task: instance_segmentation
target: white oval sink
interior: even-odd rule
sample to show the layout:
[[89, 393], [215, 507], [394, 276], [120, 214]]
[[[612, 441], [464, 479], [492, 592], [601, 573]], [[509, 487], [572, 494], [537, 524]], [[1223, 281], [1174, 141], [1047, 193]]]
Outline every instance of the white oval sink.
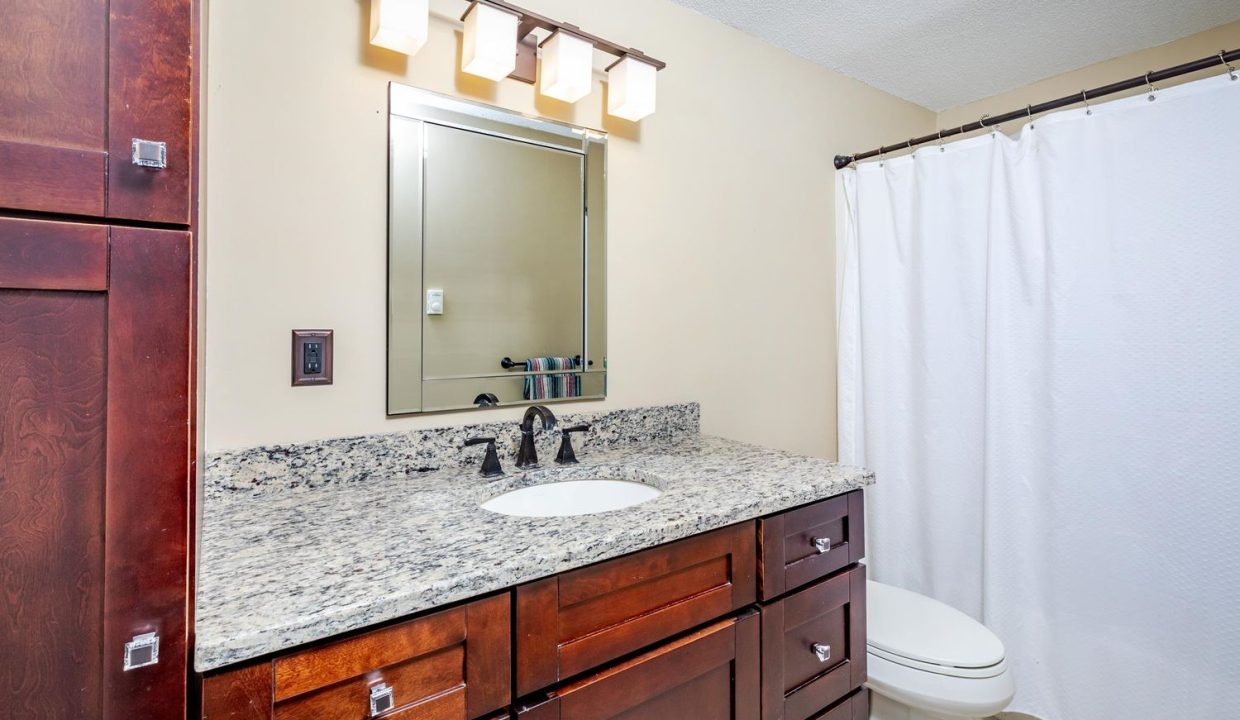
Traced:
[[[514, 489], [481, 503], [482, 509], [501, 514], [525, 517], [566, 517], [614, 511], [646, 502], [662, 494], [662, 490], [654, 485], [634, 480], [611, 477], [584, 477], [568, 475], [562, 480], [555, 480], [555, 471], [548, 471], [551, 481]], [[529, 476], [536, 482], [539, 476]]]

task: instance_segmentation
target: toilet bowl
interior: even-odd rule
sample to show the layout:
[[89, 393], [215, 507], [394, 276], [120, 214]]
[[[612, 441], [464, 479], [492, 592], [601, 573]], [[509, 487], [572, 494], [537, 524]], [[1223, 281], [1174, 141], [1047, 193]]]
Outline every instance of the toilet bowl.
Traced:
[[994, 633], [964, 613], [933, 599], [895, 587], [871, 581], [867, 585], [867, 638], [868, 686], [871, 690], [871, 720], [981, 720], [1005, 709], [1014, 696], [1015, 684], [1006, 663], [1002, 642]]

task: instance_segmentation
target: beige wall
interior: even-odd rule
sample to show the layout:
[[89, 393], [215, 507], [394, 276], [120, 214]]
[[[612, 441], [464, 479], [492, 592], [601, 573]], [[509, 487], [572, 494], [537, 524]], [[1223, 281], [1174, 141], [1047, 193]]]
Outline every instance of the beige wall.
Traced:
[[[433, 19], [430, 43], [411, 59], [366, 45], [367, 0], [213, 0], [209, 3], [205, 154], [206, 450], [518, 417], [517, 409], [388, 419], [384, 414], [385, 360], [386, 84], [393, 80], [611, 131], [609, 167], [610, 398], [576, 407], [587, 410], [700, 400], [704, 431], [819, 456], [835, 456], [833, 154], [931, 131], [934, 114], [832, 72], [664, 0], [525, 0], [531, 10], [561, 18], [669, 61], [660, 78], [658, 113], [638, 126], [603, 119], [604, 87], [574, 107], [537, 97], [531, 87], [512, 80], [494, 84], [457, 74], [458, 32], [446, 21]], [[335, 386], [289, 387], [289, 330], [300, 326], [336, 330]], [[435, 6], [460, 14], [464, 1], [436, 0]]]
[[[1076, 93], [1083, 89], [1099, 87], [1134, 76], [1195, 60], [1226, 50], [1240, 49], [1240, 20], [1165, 44], [1039, 81], [1026, 86], [979, 101], [943, 111], [938, 115], [938, 127], [956, 127], [975, 121], [985, 113], [996, 115], [1029, 105]], [[1160, 88], [1220, 73], [1221, 67], [1159, 83]], [[1010, 133], [1019, 128], [1024, 121], [1016, 121], [1004, 127]], [[1117, 94], [1108, 97], [1114, 100], [1125, 95]], [[1131, 95], [1144, 90], [1136, 90], [1126, 94]]]

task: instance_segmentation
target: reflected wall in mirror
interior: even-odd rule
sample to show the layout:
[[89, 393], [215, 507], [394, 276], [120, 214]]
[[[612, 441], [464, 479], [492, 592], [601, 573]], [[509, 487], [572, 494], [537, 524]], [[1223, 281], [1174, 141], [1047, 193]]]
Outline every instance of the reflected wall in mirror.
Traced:
[[447, 97], [391, 83], [389, 129], [388, 415], [584, 399], [602, 399], [606, 390], [606, 283], [605, 260], [606, 136], [598, 132]]

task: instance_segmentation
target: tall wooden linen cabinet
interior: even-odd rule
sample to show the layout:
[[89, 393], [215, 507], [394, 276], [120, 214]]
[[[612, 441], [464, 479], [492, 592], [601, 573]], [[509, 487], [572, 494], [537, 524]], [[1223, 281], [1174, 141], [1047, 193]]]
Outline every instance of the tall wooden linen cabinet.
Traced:
[[195, 351], [198, 1], [192, 0], [0, 0], [0, 720], [86, 719], [147, 720], [185, 718], [191, 618]]

